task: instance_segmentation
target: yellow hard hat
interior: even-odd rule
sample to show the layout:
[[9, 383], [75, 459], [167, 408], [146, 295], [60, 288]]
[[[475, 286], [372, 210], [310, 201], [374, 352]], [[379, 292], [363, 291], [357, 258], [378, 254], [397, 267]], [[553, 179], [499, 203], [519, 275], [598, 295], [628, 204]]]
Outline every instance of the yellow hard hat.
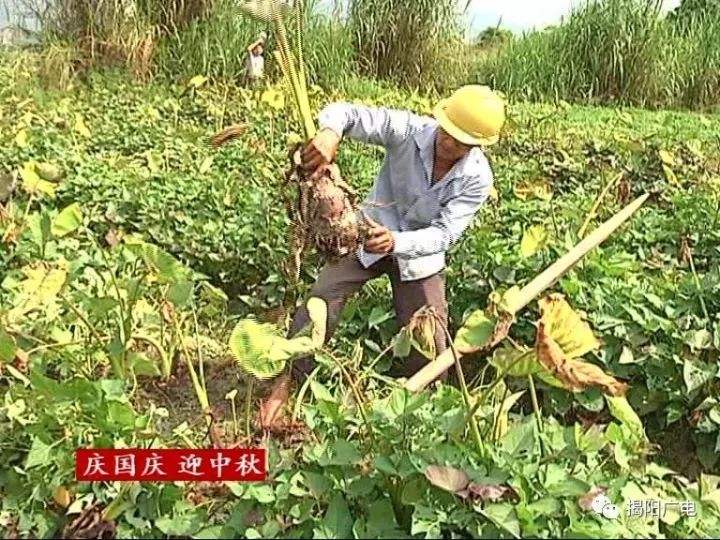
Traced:
[[434, 109], [434, 115], [443, 129], [450, 135], [461, 143], [473, 146], [479, 145], [488, 146], [494, 144], [498, 141], [500, 131], [505, 121], [505, 104], [503, 98], [486, 86], [478, 85], [467, 85], [456, 90], [450, 97], [439, 102]]

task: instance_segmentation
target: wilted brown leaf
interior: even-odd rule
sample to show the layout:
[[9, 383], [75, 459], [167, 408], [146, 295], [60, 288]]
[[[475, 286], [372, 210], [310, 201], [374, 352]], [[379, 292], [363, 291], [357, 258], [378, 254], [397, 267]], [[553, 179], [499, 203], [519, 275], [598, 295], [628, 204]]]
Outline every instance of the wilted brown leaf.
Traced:
[[211, 142], [212, 146], [216, 148], [221, 146], [227, 142], [233, 139], [238, 138], [245, 130], [248, 124], [236, 124], [225, 129], [218, 133], [212, 138]]
[[566, 388], [574, 392], [579, 392], [591, 387], [597, 387], [607, 394], [613, 396], [623, 396], [627, 391], [627, 385], [607, 374], [600, 368], [587, 362], [567, 358], [561, 347], [555, 342], [548, 332], [545, 323], [541, 320], [538, 324], [536, 347], [536, 352], [538, 359], [542, 365], [561, 381]]
[[14, 367], [21, 373], [27, 375], [29, 372], [29, 354], [22, 349], [16, 347], [14, 363]]
[[463, 471], [456, 468], [445, 466], [439, 466], [431, 465], [426, 468], [425, 475], [429, 482], [435, 486], [450, 492], [455, 493], [465, 489], [470, 482], [469, 476]]
[[105, 235], [105, 241], [110, 247], [114, 247], [115, 245], [119, 244], [123, 237], [123, 232], [112, 229]]
[[59, 506], [63, 508], [67, 508], [70, 504], [72, 500], [72, 495], [70, 491], [66, 487], [62, 486], [57, 486], [53, 491], [52, 495], [54, 500]]
[[599, 347], [600, 342], [593, 334], [589, 324], [576, 313], [561, 294], [552, 294], [543, 298], [538, 302], [541, 313], [541, 321], [544, 325], [549, 335], [559, 346], [564, 355], [571, 359], [577, 358]]
[[471, 482], [467, 487], [466, 491], [470, 497], [476, 498], [484, 502], [494, 502], [503, 500], [510, 501], [519, 501], [519, 496], [515, 490], [512, 487], [503, 485], [481, 484]]

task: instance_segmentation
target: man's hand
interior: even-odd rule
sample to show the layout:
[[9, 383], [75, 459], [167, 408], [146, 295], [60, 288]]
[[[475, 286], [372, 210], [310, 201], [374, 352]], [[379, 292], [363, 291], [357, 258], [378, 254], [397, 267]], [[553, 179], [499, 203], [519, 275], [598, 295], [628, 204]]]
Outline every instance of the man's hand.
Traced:
[[337, 150], [341, 137], [336, 133], [329, 129], [323, 129], [317, 133], [313, 139], [307, 144], [303, 150], [302, 157], [303, 166], [307, 172], [311, 174], [324, 165], [327, 165], [333, 162], [336, 156]]
[[391, 253], [394, 248], [394, 238], [390, 230], [374, 221], [366, 216], [366, 220], [372, 228], [368, 235], [364, 245], [365, 249], [368, 253], [379, 254], [384, 254]]

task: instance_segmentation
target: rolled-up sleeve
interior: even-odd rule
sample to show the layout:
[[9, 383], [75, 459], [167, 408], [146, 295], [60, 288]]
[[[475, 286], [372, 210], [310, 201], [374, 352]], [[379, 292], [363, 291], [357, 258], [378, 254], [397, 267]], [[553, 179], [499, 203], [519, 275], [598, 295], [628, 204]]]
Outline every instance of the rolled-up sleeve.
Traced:
[[483, 205], [489, 195], [492, 184], [492, 178], [473, 179], [468, 185], [462, 194], [448, 201], [442, 208], [439, 217], [432, 221], [429, 227], [411, 231], [393, 231], [394, 245], [393, 253], [400, 258], [413, 258], [431, 255], [446, 251], [459, 240], [472, 221], [479, 208]]
[[398, 145], [412, 133], [419, 122], [419, 118], [409, 111], [405, 111], [340, 102], [328, 105], [319, 113], [319, 125], [321, 129], [330, 129], [341, 136], [346, 136], [359, 141], [387, 147]]

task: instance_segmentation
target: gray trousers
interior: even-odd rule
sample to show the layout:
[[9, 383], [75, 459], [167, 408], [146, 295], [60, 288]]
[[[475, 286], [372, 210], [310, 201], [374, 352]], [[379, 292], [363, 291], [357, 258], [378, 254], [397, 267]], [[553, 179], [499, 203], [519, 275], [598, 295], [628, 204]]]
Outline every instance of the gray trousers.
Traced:
[[[312, 289], [311, 294], [324, 300], [327, 304], [328, 314], [326, 342], [331, 338], [336, 329], [346, 301], [368, 281], [387, 274], [391, 280], [394, 307], [398, 321], [402, 326], [406, 325], [417, 310], [425, 306], [434, 307], [443, 323], [447, 327], [447, 307], [445, 293], [445, 280], [442, 272], [415, 281], [401, 281], [396, 259], [391, 256], [387, 256], [366, 269], [353, 254], [335, 263], [326, 264]], [[412, 347], [410, 355], [405, 359], [403, 376], [410, 377], [426, 364], [429, 360]], [[301, 381], [307, 377], [316, 366], [313, 357], [297, 358], [293, 363], [292, 374], [296, 381]], [[289, 332], [290, 338], [310, 322], [306, 307], [303, 303], [296, 313]], [[436, 323], [435, 343], [438, 355], [448, 347], [444, 329]]]

